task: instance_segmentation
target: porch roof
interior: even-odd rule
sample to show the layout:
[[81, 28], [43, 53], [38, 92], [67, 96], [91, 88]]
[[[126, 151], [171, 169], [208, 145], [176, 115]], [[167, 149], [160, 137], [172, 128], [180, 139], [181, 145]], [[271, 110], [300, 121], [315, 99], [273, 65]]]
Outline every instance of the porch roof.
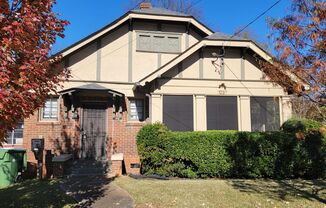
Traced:
[[102, 92], [106, 92], [110, 94], [115, 95], [120, 97], [124, 97], [124, 94], [120, 92], [110, 89], [107, 88], [95, 83], [89, 83], [91, 84], [87, 84], [76, 87], [66, 89], [59, 92], [59, 94], [63, 95], [78, 92], [95, 91]]

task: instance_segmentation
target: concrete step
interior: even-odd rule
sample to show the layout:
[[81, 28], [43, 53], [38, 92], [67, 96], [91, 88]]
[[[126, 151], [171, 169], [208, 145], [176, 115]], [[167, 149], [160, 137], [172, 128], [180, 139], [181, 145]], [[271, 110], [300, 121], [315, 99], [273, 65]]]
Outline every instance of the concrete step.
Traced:
[[67, 172], [69, 177], [80, 176], [96, 176], [105, 175], [110, 171], [111, 167], [111, 165], [109, 161], [102, 161], [84, 160], [77, 160], [73, 162], [72, 165]]

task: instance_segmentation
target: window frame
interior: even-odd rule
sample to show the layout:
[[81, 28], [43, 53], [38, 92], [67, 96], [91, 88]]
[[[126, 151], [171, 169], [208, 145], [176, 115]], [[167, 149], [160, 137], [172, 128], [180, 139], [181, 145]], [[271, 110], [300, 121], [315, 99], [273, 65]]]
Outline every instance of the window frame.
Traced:
[[[8, 132], [7, 136], [6, 137], [6, 143], [4, 144], [11, 145], [21, 145], [23, 144], [24, 132], [24, 121], [20, 121], [18, 125], [18, 126], [22, 128], [17, 128], [17, 127], [13, 129], [10, 133]], [[16, 138], [15, 137], [15, 131], [18, 130], [18, 129], [22, 131], [22, 137]], [[8, 141], [9, 135], [10, 135], [11, 142], [9, 144]], [[17, 140], [22, 141], [18, 143], [17, 144]]]
[[[146, 104], [145, 98], [133, 97], [128, 97], [128, 121], [133, 122], [141, 122], [145, 121], [146, 114], [145, 110], [146, 112], [146, 106], [145, 102]], [[136, 100], [141, 101], [142, 101], [143, 104], [142, 109], [143, 110], [142, 113], [142, 119], [139, 119], [138, 115], [137, 114], [138, 119], [135, 119], [131, 118], [131, 101], [138, 101]], [[137, 104], [135, 104], [136, 106], [136, 111], [138, 114], [137, 108]]]
[[[39, 113], [39, 121], [42, 122], [54, 122], [59, 121], [60, 109], [60, 97], [55, 96], [47, 98], [43, 106], [43, 107], [40, 108]], [[53, 100], [51, 99], [56, 99], [57, 101], [57, 113], [56, 118], [45, 118], [43, 117], [45, 105], [48, 100]], [[52, 107], [51, 108], [52, 110]], [[52, 116], [52, 113], [51, 114]]]
[[[250, 99], [250, 109], [251, 131], [261, 132], [272, 131], [278, 131], [281, 125], [281, 110], [280, 101], [280, 97], [276, 96], [275, 97], [271, 96], [251, 96]], [[272, 102], [275, 102], [278, 111], [276, 115], [278, 115], [277, 120], [278, 128], [276, 129], [267, 129], [266, 126], [268, 118], [266, 114], [258, 116], [264, 118], [265, 125], [263, 129], [258, 130], [253, 128], [253, 114], [252, 116], [253, 108], [253, 101], [260, 106], [260, 111], [261, 109], [266, 110], [262, 108], [258, 101], [261, 99], [270, 99], [274, 101]], [[266, 101], [263, 102], [267, 103]], [[266, 108], [266, 106], [263, 107]], [[267, 114], [267, 111], [266, 112]]]
[[[176, 54], [182, 53], [181, 52], [181, 42], [182, 34], [176, 33], [158, 32], [154, 32], [138, 31], [136, 32], [137, 40], [136, 47], [136, 51], [141, 52], [163, 53]], [[172, 49], [169, 49], [164, 47], [163, 49], [158, 47], [153, 47], [154, 45], [154, 39], [155, 37], [159, 37], [162, 38], [163, 36], [163, 40], [166, 43], [161, 46], [167, 46], [167, 40], [170, 38], [177, 38], [178, 40], [177, 48], [176, 50]], [[148, 49], [142, 48], [141, 45], [140, 40], [140, 36], [149, 36], [150, 40], [149, 39], [150, 44], [152, 47]]]
[[[239, 118], [238, 105], [239, 105], [237, 96], [225, 96], [210, 95], [206, 96], [206, 120], [207, 130], [234, 130], [238, 131], [239, 129]], [[211, 121], [213, 120], [209, 118], [211, 116], [212, 116], [209, 111], [208, 108], [214, 106], [214, 110], [215, 110], [218, 112], [219, 109], [215, 107], [222, 107], [219, 102], [218, 104], [220, 105], [216, 106], [215, 104], [216, 104], [215, 100], [219, 100], [222, 104], [229, 103], [229, 101], [235, 102], [233, 104], [232, 102], [232, 107], [235, 107], [235, 109], [233, 109], [235, 118], [233, 118], [235, 123], [232, 123], [232, 126], [234, 126], [234, 128], [215, 128], [215, 125], [220, 125], [218, 122], [219, 120], [219, 118], [215, 118], [215, 116], [213, 121], [215, 121], [218, 123], [215, 123], [214, 124], [214, 128], [210, 128], [211, 124], [208, 122]], [[221, 118], [224, 118], [225, 115], [221, 116], [220, 114]], [[210, 101], [214, 101], [213, 103], [209, 103]], [[225, 113], [225, 111], [222, 112]], [[228, 107], [230, 106], [229, 104]]]
[[[188, 95], [168, 94], [164, 94], [162, 97], [162, 121], [170, 130], [175, 131], [181, 132], [190, 131], [195, 131], [195, 127], [196, 119], [194, 110], [195, 108], [195, 99], [193, 95]], [[188, 116], [190, 117], [181, 115], [178, 111], [175, 113], [180, 115], [176, 116], [174, 115], [176, 114], [168, 112], [172, 109], [174, 110], [179, 109], [174, 104], [178, 104], [182, 103], [183, 109], [183, 110], [187, 109], [187, 106], [189, 108], [185, 115], [190, 115]], [[187, 117], [189, 117], [184, 120], [187, 122], [183, 122], [183, 118], [181, 120], [180, 117]], [[170, 102], [172, 98], [175, 102]], [[178, 100], [179, 97], [182, 100]], [[179, 107], [182, 105], [177, 105]], [[181, 126], [178, 124], [181, 123]], [[174, 105], [174, 107], [170, 107], [173, 106]], [[168, 123], [171, 122], [173, 123]]]

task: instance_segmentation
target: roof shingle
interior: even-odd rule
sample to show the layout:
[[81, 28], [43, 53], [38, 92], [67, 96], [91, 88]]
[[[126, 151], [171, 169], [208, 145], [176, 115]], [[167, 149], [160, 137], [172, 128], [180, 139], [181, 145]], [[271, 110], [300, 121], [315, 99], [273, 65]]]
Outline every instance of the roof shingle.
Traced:
[[215, 40], [242, 40], [240, 41], [246, 40], [250, 40], [239, 36], [235, 36], [233, 37], [227, 34], [220, 32], [216, 32], [214, 33], [213, 34], [206, 37], [206, 39]]
[[135, 13], [146, 14], [163, 15], [179, 16], [184, 17], [189, 17], [192, 15], [182, 13], [180, 12], [175, 11], [166, 9], [165, 8], [151, 7], [153, 8], [139, 9], [131, 10], [131, 12]]

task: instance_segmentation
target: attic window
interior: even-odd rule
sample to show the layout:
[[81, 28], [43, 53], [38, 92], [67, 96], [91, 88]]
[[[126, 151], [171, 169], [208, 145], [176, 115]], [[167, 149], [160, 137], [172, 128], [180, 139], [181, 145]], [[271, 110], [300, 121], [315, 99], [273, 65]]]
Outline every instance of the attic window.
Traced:
[[138, 33], [137, 36], [137, 51], [151, 52], [168, 53], [180, 53], [181, 51], [181, 35], [162, 33]]

